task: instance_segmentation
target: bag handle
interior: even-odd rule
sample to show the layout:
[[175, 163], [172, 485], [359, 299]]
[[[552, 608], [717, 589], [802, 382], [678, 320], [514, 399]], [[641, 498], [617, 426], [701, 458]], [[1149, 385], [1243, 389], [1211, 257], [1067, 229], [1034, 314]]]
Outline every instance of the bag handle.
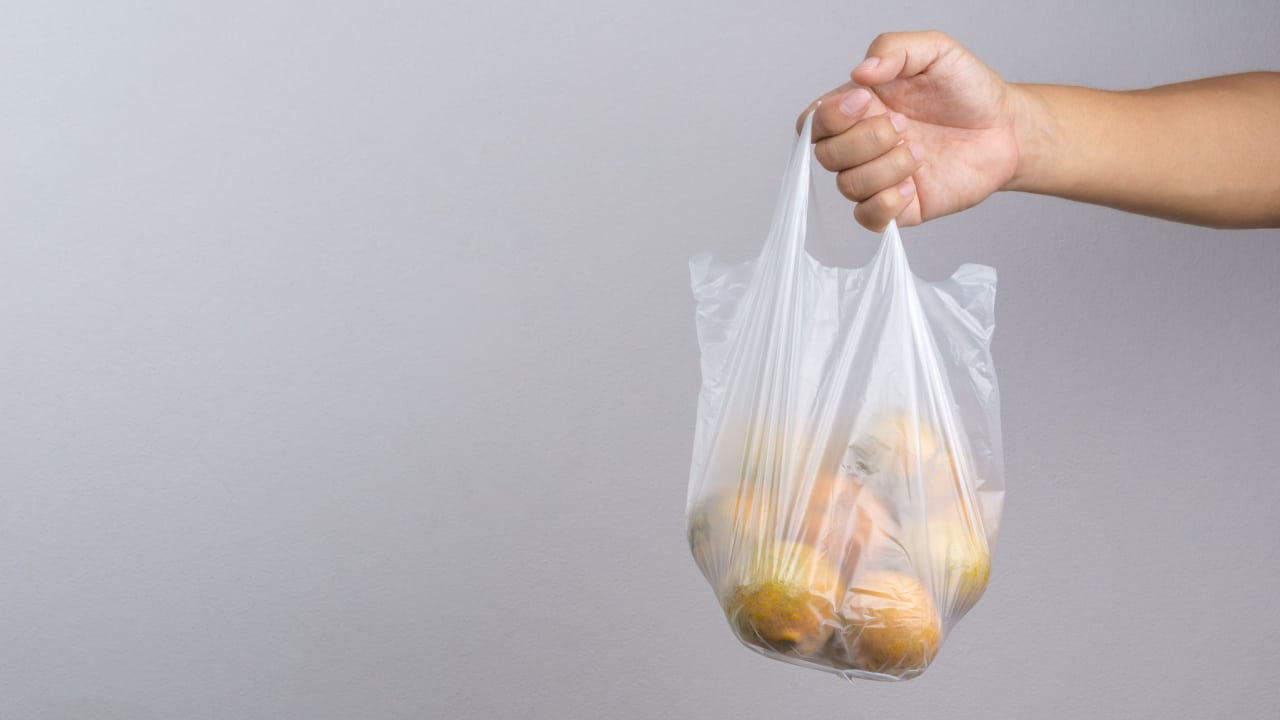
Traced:
[[807, 237], [809, 190], [812, 160], [812, 127], [816, 106], [805, 119], [799, 135], [796, 139], [780, 190], [763, 255], [789, 267], [798, 264]]
[[[818, 101], [814, 108], [806, 116], [789, 161], [766, 242], [765, 255], [772, 255], [776, 261], [790, 267], [797, 266], [803, 254], [807, 236], [808, 217], [813, 151], [812, 132], [814, 117], [823, 101]], [[881, 251], [888, 250], [905, 260], [896, 219], [891, 219], [884, 231]]]

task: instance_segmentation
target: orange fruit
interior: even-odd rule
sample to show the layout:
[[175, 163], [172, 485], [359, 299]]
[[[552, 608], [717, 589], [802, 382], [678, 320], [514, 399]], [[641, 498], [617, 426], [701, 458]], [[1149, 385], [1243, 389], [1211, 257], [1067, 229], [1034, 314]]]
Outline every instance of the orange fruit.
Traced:
[[968, 612], [983, 594], [989, 581], [991, 564], [985, 537], [952, 515], [939, 513], [930, 516], [928, 522], [929, 558], [941, 604], [948, 619], [953, 621]]
[[719, 492], [696, 505], [690, 513], [688, 520], [688, 537], [692, 553], [699, 568], [714, 587], [718, 587], [732, 555], [743, 552], [753, 552], [752, 548], [766, 536], [773, 522], [770, 502], [752, 487], [745, 486], [729, 491]]
[[807, 469], [809, 446], [797, 440], [796, 431], [772, 426], [728, 424], [720, 440], [721, 448], [708, 466], [703, 496], [690, 511], [688, 521], [689, 543], [699, 567], [716, 586], [731, 556], [741, 551], [750, 553], [752, 544], [764, 541], [804, 541], [807, 536], [806, 510], [809, 502], [809, 483], [801, 476]]
[[821, 552], [805, 544], [786, 542], [763, 542], [755, 556], [744, 556], [726, 586], [722, 601], [727, 616], [738, 637], [747, 644], [787, 655], [810, 656], [822, 648], [836, 628], [835, 600], [840, 586], [837, 571]]
[[941, 622], [932, 599], [924, 586], [913, 576], [899, 572], [885, 570], [859, 575], [844, 594], [841, 608], [844, 622], [843, 639], [856, 668], [902, 678], [912, 677], [923, 671], [936, 655], [941, 639]]
[[918, 468], [931, 462], [940, 449], [940, 439], [933, 427], [924, 420], [902, 412], [891, 412], [878, 414], [855, 431], [845, 463], [848, 471], [857, 476], [864, 477], [894, 473], [911, 474]]

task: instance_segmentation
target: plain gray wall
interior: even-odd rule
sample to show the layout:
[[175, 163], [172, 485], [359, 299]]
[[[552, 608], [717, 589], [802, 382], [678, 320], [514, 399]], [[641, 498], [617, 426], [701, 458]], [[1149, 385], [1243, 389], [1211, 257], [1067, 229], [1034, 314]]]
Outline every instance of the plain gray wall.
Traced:
[[[846, 717], [889, 718], [1276, 717], [1280, 703], [1280, 554], [1280, 231], [1217, 232], [1042, 197], [1007, 195], [905, 234], [916, 272], [938, 279], [966, 260], [998, 268], [996, 357], [1003, 392], [1008, 501], [992, 585], [923, 678], [903, 684], [850, 683], [755, 656], [735, 642], [685, 546], [683, 513], [699, 374], [686, 259], [702, 249], [745, 260], [761, 245], [800, 109], [845, 77], [878, 31], [933, 27], [949, 31], [1009, 79], [1129, 88], [1218, 73], [1280, 67], [1280, 3], [1107, 2], [1033, 3], [667, 2], [422, 2], [4, 3], [0, 18], [0, 717], [74, 719]], [[831, 262], [864, 263], [876, 244], [821, 175], [822, 229], [813, 250]]]

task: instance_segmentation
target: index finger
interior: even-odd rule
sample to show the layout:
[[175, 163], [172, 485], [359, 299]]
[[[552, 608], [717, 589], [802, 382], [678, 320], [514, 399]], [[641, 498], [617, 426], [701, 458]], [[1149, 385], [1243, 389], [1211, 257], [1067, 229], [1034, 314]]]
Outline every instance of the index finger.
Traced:
[[796, 128], [799, 133], [808, 114], [814, 111], [812, 138], [814, 142], [846, 131], [865, 115], [871, 104], [872, 92], [850, 81], [831, 91], [812, 103], [797, 119]]

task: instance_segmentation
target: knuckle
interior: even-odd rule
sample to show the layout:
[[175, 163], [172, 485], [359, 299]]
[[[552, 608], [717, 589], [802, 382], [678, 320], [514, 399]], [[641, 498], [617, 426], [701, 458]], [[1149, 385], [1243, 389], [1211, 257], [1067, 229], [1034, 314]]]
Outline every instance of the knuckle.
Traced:
[[861, 214], [860, 220], [866, 227], [876, 230], [882, 229], [899, 211], [897, 200], [898, 194], [890, 191], [884, 191], [860, 203], [855, 210], [855, 216], [860, 210]]
[[873, 200], [879, 215], [886, 220], [896, 214], [897, 206], [897, 198], [902, 197], [893, 187], [888, 190], [877, 194]]
[[836, 185], [839, 192], [844, 196], [852, 200], [854, 199], [849, 186], [849, 172], [839, 172], [836, 177]]
[[880, 230], [883, 225], [875, 214], [874, 209], [870, 203], [860, 203], [855, 207], [854, 216], [858, 223], [871, 230], [876, 231]]
[[815, 157], [818, 161], [820, 165], [829, 171], [834, 171], [838, 169], [835, 166], [835, 157], [830, 140], [824, 140], [816, 142], [814, 151]]
[[877, 119], [877, 122], [872, 125], [870, 133], [870, 141], [878, 148], [891, 148], [897, 140], [897, 132], [886, 115], [885, 117]]
[[865, 198], [860, 189], [861, 184], [857, 173], [851, 170], [841, 171], [837, 176], [837, 187], [844, 196], [856, 202], [861, 202]]
[[896, 148], [895, 166], [900, 174], [908, 175], [916, 169], [917, 162], [908, 145], [905, 143]]

